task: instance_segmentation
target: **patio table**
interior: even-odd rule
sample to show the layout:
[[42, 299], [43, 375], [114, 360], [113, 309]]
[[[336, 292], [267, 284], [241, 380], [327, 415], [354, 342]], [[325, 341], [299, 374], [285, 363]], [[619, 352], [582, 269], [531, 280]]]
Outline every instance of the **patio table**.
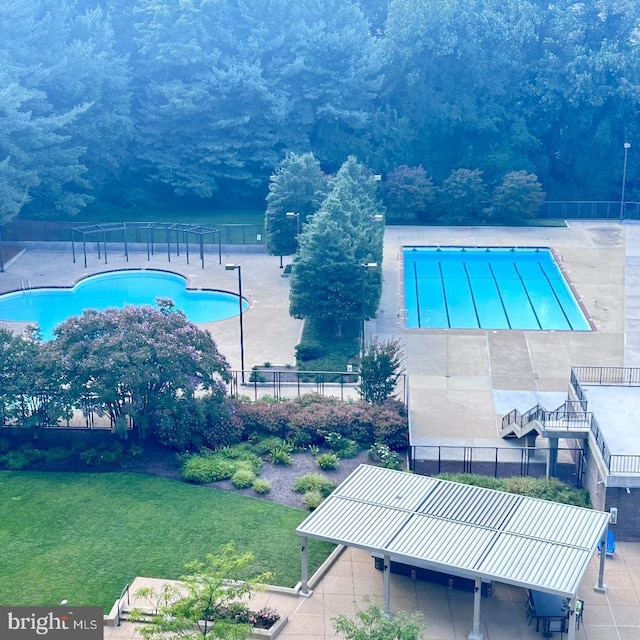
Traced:
[[532, 600], [538, 620], [535, 630], [539, 630], [538, 622], [541, 618], [543, 622], [543, 631], [545, 636], [550, 636], [552, 631], [560, 631], [560, 633], [566, 632], [566, 623], [568, 619], [568, 612], [565, 606], [565, 599], [557, 595], [539, 591], [531, 590]]

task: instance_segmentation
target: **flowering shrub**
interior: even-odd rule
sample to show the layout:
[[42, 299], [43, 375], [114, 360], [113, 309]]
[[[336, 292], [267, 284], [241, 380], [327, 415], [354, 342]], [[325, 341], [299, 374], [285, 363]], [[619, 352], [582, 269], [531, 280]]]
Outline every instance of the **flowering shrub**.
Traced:
[[383, 443], [374, 443], [370, 448], [368, 452], [368, 457], [373, 461], [379, 463], [382, 467], [392, 469], [401, 470], [403, 461], [402, 457], [397, 453], [391, 450], [389, 446]]
[[279, 620], [281, 616], [275, 609], [269, 607], [265, 607], [250, 615], [250, 621], [255, 627], [268, 629]]

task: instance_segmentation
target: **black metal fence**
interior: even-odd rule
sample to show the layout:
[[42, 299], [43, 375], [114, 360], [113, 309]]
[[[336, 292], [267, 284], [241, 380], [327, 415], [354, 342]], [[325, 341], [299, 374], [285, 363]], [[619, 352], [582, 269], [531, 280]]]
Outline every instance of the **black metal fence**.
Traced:
[[640, 219], [640, 202], [625, 202], [621, 209], [621, 200], [616, 201], [545, 201], [538, 216], [545, 219], [573, 219], [636, 220]]
[[[245, 396], [255, 401], [266, 396], [279, 400], [289, 399], [312, 393], [338, 398], [342, 400], [352, 400], [360, 398], [358, 387], [360, 380], [359, 371], [347, 372], [304, 371], [293, 368], [278, 368], [274, 367], [232, 372], [229, 388], [229, 394], [238, 397]], [[406, 373], [399, 377], [395, 397], [400, 400], [408, 407], [408, 383]]]
[[[550, 450], [546, 448], [530, 447], [512, 447], [442, 446], [436, 445], [432, 446], [412, 445], [409, 452], [409, 467], [413, 472], [423, 475], [437, 475], [441, 473], [469, 473], [498, 478], [515, 477], [545, 477], [547, 473], [547, 464]], [[576, 487], [582, 487], [585, 465], [584, 451], [580, 447], [560, 448], [559, 452], [553, 476]]]
[[[621, 201], [545, 201], [538, 215], [541, 219], [565, 219], [640, 220], [640, 202], [625, 202], [621, 208]], [[69, 222], [37, 220], [26, 220], [15, 218], [2, 227], [2, 239], [7, 242], [47, 241], [52, 242], [71, 242], [71, 228], [89, 224], [79, 219]], [[213, 219], [211, 223], [220, 231], [220, 241], [226, 245], [261, 245], [266, 243], [264, 224], [217, 224]], [[148, 222], [130, 222], [131, 227], [148, 225]], [[127, 240], [135, 242], [134, 231]]]
[[[80, 220], [68, 222], [55, 221], [27, 220], [15, 218], [2, 227], [2, 240], [6, 242], [43, 242], [72, 242], [72, 229], [92, 224]], [[220, 241], [223, 245], [260, 245], [265, 244], [266, 240], [263, 224], [215, 224], [215, 229], [219, 231], [219, 237], [211, 237], [206, 239], [207, 244], [216, 244]], [[127, 238], [128, 242], [144, 242], [145, 238], [140, 237], [141, 229], [145, 229], [152, 223], [146, 222], [131, 222], [126, 224], [129, 228]], [[122, 241], [122, 232], [114, 233], [113, 238], [107, 236], [106, 241]], [[103, 241], [102, 237], [96, 240]]]

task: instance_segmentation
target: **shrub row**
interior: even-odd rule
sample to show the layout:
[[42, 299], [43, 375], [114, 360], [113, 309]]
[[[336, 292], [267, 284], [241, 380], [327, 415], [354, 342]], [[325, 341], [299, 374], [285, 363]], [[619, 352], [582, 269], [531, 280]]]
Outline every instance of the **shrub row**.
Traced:
[[37, 448], [31, 443], [26, 443], [15, 449], [10, 449], [8, 442], [0, 439], [0, 468], [12, 470], [21, 470], [29, 467], [33, 467], [51, 470], [66, 469], [86, 466], [93, 468], [118, 468], [131, 459], [139, 457], [144, 451], [137, 444], [126, 447], [121, 442], [114, 442], [108, 445], [104, 444], [85, 449], [78, 447], [67, 448], [59, 446], [44, 448]]
[[577, 489], [555, 478], [512, 477], [508, 478], [500, 478], [471, 474], [454, 474], [444, 473], [436, 477], [443, 479], [506, 492], [582, 507], [591, 508], [590, 497], [588, 491], [581, 489]]
[[[232, 417], [243, 425], [245, 437], [253, 436], [258, 438], [275, 437], [294, 443], [296, 447], [327, 445], [331, 448], [331, 440], [336, 441], [338, 437], [354, 441], [363, 448], [368, 447], [375, 442], [386, 443], [391, 449], [398, 450], [406, 448], [408, 440], [408, 425], [405, 405], [392, 399], [381, 405], [375, 405], [364, 402], [346, 402], [313, 394], [276, 403], [265, 401], [247, 402], [233, 401]], [[348, 451], [354, 447], [347, 442], [344, 447]]]

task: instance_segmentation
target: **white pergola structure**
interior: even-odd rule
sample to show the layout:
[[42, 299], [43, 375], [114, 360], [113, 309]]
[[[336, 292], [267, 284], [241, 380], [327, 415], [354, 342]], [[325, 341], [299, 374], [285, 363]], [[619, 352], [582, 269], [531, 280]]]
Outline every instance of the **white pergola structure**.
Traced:
[[[578, 587], [599, 541], [606, 539], [610, 514], [603, 512], [367, 465], [360, 465], [295, 531], [301, 538], [302, 560], [301, 593], [308, 594], [307, 539], [312, 538], [363, 549], [383, 558], [383, 593], [386, 610], [390, 609], [390, 569], [391, 561], [473, 579], [475, 586], [473, 624], [468, 640], [482, 640], [483, 634], [480, 629], [482, 582], [494, 581], [555, 594], [567, 599], [569, 615], [569, 640], [575, 639], [575, 611]], [[604, 590], [603, 578], [605, 557], [602, 553], [597, 590]]]

